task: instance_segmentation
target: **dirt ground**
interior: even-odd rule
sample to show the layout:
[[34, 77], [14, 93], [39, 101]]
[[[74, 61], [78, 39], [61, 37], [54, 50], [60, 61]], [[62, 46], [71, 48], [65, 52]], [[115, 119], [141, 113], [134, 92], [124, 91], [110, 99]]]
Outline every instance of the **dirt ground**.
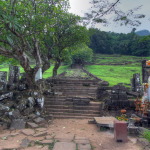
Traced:
[[[114, 141], [114, 136], [112, 132], [108, 131], [100, 131], [98, 127], [94, 124], [88, 124], [88, 119], [82, 119], [84, 120], [76, 119], [55, 119], [49, 126], [46, 130], [48, 132], [48, 136], [51, 138], [55, 138], [55, 139], [59, 138], [64, 139], [70, 137], [84, 137], [89, 139], [92, 146], [92, 150], [142, 150], [142, 148], [135, 142], [137, 142], [136, 138], [132, 137], [128, 137], [128, 139], [129, 139], [127, 143], [118, 143]], [[13, 148], [17, 147], [20, 143], [22, 139], [27, 138], [30, 140], [41, 140], [45, 137], [32, 137], [21, 134], [19, 130], [9, 132], [11, 131], [7, 130], [2, 134], [0, 134], [0, 150], [2, 150], [5, 144], [5, 147], [7, 144], [7, 148], [11, 149], [12, 148], [11, 143], [13, 146]], [[24, 148], [24, 150], [46, 150], [49, 148], [45, 147], [43, 148], [39, 146], [35, 146], [28, 148]], [[7, 140], [3, 138], [8, 137], [6, 136], [10, 134], [14, 135], [10, 137]]]
[[58, 119], [54, 120], [53, 124], [50, 125], [48, 130], [50, 133], [54, 133], [56, 135], [60, 134], [63, 136], [67, 135], [68, 134], [74, 134], [75, 136], [84, 137], [88, 138], [90, 141], [93, 148], [93, 150], [141, 150], [141, 147], [135, 142], [137, 142], [136, 138], [130, 137], [128, 137], [129, 141], [126, 143], [118, 143], [114, 141], [114, 137], [113, 133], [109, 132], [110, 131], [104, 132], [106, 131], [100, 131], [98, 127], [94, 124], [88, 124], [88, 120], [86, 119], [82, 120], [74, 119]]

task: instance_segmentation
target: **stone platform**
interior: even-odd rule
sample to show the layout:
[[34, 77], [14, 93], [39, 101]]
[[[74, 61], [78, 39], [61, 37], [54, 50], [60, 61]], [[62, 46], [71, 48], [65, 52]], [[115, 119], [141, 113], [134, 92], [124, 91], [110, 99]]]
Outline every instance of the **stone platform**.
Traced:
[[117, 120], [115, 117], [94, 117], [95, 123], [96, 123], [98, 127], [105, 127], [114, 128], [114, 121]]

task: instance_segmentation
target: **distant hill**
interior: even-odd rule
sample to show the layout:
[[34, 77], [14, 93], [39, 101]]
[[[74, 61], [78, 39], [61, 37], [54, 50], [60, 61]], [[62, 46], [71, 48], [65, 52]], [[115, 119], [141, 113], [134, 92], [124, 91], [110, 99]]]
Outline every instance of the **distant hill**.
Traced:
[[142, 30], [135, 32], [137, 35], [142, 36], [146, 36], [150, 35], [150, 31], [146, 30]]

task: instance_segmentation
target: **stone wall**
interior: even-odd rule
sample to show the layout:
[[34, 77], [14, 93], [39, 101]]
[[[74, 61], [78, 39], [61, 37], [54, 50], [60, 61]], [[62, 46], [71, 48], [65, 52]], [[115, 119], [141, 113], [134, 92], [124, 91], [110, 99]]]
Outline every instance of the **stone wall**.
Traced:
[[[25, 76], [22, 76], [21, 80], [20, 78], [20, 68], [17, 66], [10, 66], [10, 68], [8, 76], [8, 82], [7, 79], [7, 72], [0, 72], [0, 126], [14, 128], [24, 128], [29, 121], [32, 125], [32, 123], [34, 119], [39, 117], [43, 115], [44, 101], [44, 97], [42, 92], [40, 91], [31, 90], [27, 88]], [[42, 81], [42, 80], [38, 80], [40, 81], [37, 81], [39, 86], [40, 84], [42, 87], [45, 82]], [[44, 94], [49, 94], [49, 91], [45, 91]]]

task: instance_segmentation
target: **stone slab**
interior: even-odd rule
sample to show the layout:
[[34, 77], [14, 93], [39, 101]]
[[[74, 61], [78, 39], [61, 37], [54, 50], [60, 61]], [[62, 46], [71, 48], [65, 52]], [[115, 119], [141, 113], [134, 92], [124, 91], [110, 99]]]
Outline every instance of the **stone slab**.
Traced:
[[25, 135], [29, 136], [34, 134], [36, 132], [32, 129], [24, 129], [20, 132], [23, 133]]
[[76, 144], [72, 142], [59, 142], [55, 143], [53, 150], [76, 150]]
[[73, 141], [74, 137], [74, 135], [70, 134], [62, 134], [64, 135], [60, 134], [58, 135], [57, 136], [56, 134], [55, 139], [61, 142], [69, 142]]
[[45, 123], [46, 122], [44, 118], [38, 117], [39, 118], [35, 118], [34, 121], [34, 122], [38, 124], [41, 123]]
[[94, 117], [94, 119], [97, 125], [99, 126], [108, 127], [112, 127], [113, 129], [114, 125], [114, 121], [117, 120], [115, 117]]
[[85, 139], [81, 140], [74, 140], [75, 143], [80, 144], [89, 144], [90, 143], [89, 140]]
[[24, 129], [25, 127], [26, 122], [22, 119], [16, 119], [12, 120], [11, 124], [10, 129]]
[[20, 145], [21, 148], [27, 148], [29, 145], [31, 141], [29, 139], [25, 138], [26, 139], [23, 139]]
[[91, 145], [89, 144], [78, 144], [78, 150], [91, 150]]
[[40, 127], [36, 124], [32, 122], [27, 122], [27, 126], [30, 128], [37, 128]]
[[47, 134], [47, 132], [45, 130], [44, 132], [40, 132], [33, 135], [35, 137], [39, 137], [48, 135]]
[[39, 132], [42, 132], [47, 131], [47, 128], [36, 128], [35, 130]]

